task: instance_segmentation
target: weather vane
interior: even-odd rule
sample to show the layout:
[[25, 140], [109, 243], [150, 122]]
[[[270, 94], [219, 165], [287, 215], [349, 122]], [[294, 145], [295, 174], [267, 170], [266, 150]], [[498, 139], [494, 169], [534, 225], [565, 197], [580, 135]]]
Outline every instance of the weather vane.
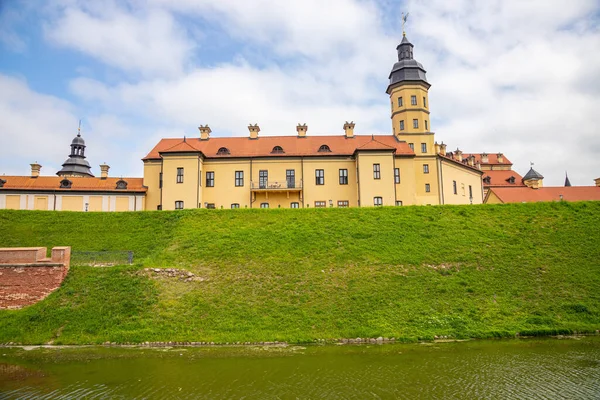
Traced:
[[402, 13], [402, 26], [403, 36], [406, 36], [405, 27], [405, 25], [407, 21], [409, 14], [410, 13], [405, 13], [407, 14]]
[[81, 118], [79, 121], [78, 131], [78, 135], [76, 136], [80, 136], [81, 124]]

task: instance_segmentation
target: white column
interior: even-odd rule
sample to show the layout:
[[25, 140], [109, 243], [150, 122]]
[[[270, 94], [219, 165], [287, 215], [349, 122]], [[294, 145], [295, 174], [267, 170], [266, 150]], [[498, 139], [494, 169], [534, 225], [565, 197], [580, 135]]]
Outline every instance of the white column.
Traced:
[[22, 210], [26, 210], [27, 208], [27, 195], [20, 195], [20, 209]]
[[34, 195], [27, 195], [27, 209], [29, 210], [33, 210], [34, 208]]
[[110, 201], [109, 206], [109, 211], [114, 212], [116, 209], [116, 196], [109, 196]]
[[129, 211], [136, 211], [135, 208], [135, 195], [131, 195], [130, 197], [129, 195]]
[[4, 194], [0, 194], [0, 209], [5, 209], [6, 207], [6, 195]]
[[143, 202], [144, 196], [137, 196], [137, 200], [136, 205], [137, 203], [137, 207], [136, 211], [144, 211], [143, 206]]
[[56, 198], [56, 209], [57, 211], [61, 211], [62, 209], [62, 195], [57, 195]]
[[110, 196], [104, 195], [102, 197], [102, 211], [105, 212], [109, 211], [109, 197]]

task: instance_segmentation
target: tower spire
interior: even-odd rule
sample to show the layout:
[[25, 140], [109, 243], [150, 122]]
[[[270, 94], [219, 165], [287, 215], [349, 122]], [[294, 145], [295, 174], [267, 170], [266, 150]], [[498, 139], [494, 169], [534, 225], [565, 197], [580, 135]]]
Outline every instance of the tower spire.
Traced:
[[80, 130], [81, 132], [81, 118], [79, 121], [78, 132], [77, 136], [80, 137], [81, 137]]
[[406, 37], [405, 25], [407, 21], [409, 14], [409, 13], [404, 14], [404, 12], [402, 12], [402, 29], [403, 37]]

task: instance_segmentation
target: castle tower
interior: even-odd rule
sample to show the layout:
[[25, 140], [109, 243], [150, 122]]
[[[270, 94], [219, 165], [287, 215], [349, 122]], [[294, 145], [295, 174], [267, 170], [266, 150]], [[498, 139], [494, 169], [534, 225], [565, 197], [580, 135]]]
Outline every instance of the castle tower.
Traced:
[[434, 135], [430, 127], [428, 90], [431, 85], [427, 82], [425, 68], [413, 58], [413, 47], [404, 33], [401, 43], [397, 46], [398, 60], [394, 65], [389, 76], [389, 85], [386, 91], [390, 97], [393, 134], [400, 140], [405, 141], [412, 145], [417, 156], [435, 154], [434, 143]]
[[71, 152], [68, 159], [62, 164], [63, 168], [57, 172], [57, 176], [86, 177], [95, 177], [91, 172], [89, 163], [85, 159], [85, 142], [81, 136], [78, 129], [78, 133], [71, 143]]

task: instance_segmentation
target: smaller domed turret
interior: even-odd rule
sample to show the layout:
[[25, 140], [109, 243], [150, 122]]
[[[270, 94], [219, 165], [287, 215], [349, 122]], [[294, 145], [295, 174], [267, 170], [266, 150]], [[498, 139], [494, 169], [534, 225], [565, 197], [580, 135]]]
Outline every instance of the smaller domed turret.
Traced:
[[420, 83], [429, 88], [430, 86], [426, 78], [426, 71], [422, 64], [413, 59], [413, 46], [406, 37], [404, 34], [401, 43], [397, 46], [398, 58], [398, 62], [395, 63], [389, 76], [389, 85], [387, 91], [388, 95], [392, 86], [401, 83]]
[[62, 164], [63, 168], [57, 172], [58, 176], [92, 177], [95, 177], [91, 172], [89, 163], [85, 159], [85, 142], [78, 130], [77, 136], [72, 140], [71, 147], [71, 152], [68, 159]]

